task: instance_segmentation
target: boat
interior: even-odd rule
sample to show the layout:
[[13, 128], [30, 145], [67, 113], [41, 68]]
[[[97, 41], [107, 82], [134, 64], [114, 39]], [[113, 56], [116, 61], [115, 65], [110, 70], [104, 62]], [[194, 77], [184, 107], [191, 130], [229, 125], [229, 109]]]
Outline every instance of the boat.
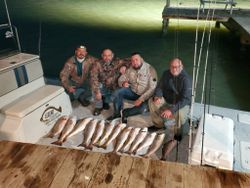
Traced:
[[[0, 140], [7, 140], [12, 142], [31, 143], [37, 145], [47, 145], [52, 146], [51, 143], [56, 139], [46, 138], [42, 137], [47, 134], [59, 117], [66, 115], [76, 115], [78, 119], [88, 117], [92, 117], [93, 106], [84, 107], [77, 101], [71, 102], [68, 96], [61, 86], [51, 85], [47, 84], [43, 75], [42, 63], [38, 55], [22, 53], [17, 30], [11, 23], [9, 18], [8, 23], [0, 25], [1, 37], [5, 42], [7, 49], [1, 49], [0, 70], [0, 80], [1, 84], [0, 95]], [[250, 172], [249, 160], [250, 152], [250, 141], [249, 137], [250, 129], [250, 112], [230, 109], [198, 103], [194, 103], [192, 116], [190, 118], [198, 127], [190, 133], [196, 132], [196, 137], [193, 142], [198, 149], [192, 148], [186, 148], [184, 155], [188, 156], [187, 150], [191, 150], [190, 158], [185, 161], [178, 161], [198, 165], [211, 166], [217, 168], [228, 169], [241, 172]], [[222, 132], [226, 126], [231, 126], [228, 132], [229, 138], [229, 149], [225, 148], [227, 143], [218, 148], [226, 152], [226, 157], [229, 156], [229, 164], [224, 165], [225, 160], [221, 162], [217, 160], [223, 157], [220, 150], [213, 151], [213, 147], [205, 145], [205, 152], [203, 152], [201, 139], [206, 138], [206, 134], [210, 134], [212, 141], [224, 142], [224, 137], [219, 138], [221, 135], [213, 135], [205, 129], [206, 124], [214, 123], [214, 119], [222, 121], [226, 119], [229, 123], [225, 123]], [[145, 113], [128, 119], [128, 126], [143, 127], [151, 125], [149, 114]], [[62, 147], [82, 150], [84, 149], [76, 147], [82, 138], [82, 135], [78, 134], [74, 138], [70, 138]], [[102, 112], [102, 115], [97, 117], [99, 119], [105, 119], [112, 113], [112, 109]], [[94, 152], [108, 153], [110, 148], [105, 151], [94, 147]], [[174, 155], [179, 153], [180, 149], [173, 152]], [[221, 124], [211, 124], [215, 127]], [[183, 143], [179, 143], [180, 148]], [[131, 105], [129, 102], [125, 105]]]

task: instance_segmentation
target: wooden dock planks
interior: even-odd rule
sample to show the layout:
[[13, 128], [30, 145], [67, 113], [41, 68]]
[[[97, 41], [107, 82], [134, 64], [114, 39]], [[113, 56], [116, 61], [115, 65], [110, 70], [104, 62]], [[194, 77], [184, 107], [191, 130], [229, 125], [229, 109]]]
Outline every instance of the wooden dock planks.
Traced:
[[113, 153], [99, 153], [49, 146], [20, 143], [5, 141], [0, 141], [0, 187], [61, 187], [103, 187], [134, 187], [138, 188], [145, 187], [191, 187], [195, 188], [214, 187], [250, 187], [250, 174], [220, 170], [211, 168], [188, 165], [134, 157], [117, 155]]

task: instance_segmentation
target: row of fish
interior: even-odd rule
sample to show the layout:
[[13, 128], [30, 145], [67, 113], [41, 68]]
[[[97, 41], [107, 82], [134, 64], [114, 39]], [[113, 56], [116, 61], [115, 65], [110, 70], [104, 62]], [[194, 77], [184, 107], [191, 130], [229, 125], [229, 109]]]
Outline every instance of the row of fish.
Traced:
[[50, 131], [46, 136], [52, 138], [56, 137], [59, 139], [51, 144], [61, 145], [70, 137], [78, 133], [82, 132], [83, 136], [83, 141], [79, 146], [92, 150], [94, 146], [98, 148], [106, 149], [108, 145], [115, 141], [113, 151], [116, 152], [131, 154], [135, 154], [143, 149], [147, 148], [147, 152], [143, 154], [144, 157], [148, 157], [157, 151], [157, 150], [161, 145], [165, 136], [164, 132], [160, 134], [154, 133], [149, 133], [146, 128], [138, 128], [130, 127], [116, 119], [110, 122], [103, 120], [94, 119], [90, 117], [84, 118], [77, 121], [76, 116], [63, 116], [59, 118]]

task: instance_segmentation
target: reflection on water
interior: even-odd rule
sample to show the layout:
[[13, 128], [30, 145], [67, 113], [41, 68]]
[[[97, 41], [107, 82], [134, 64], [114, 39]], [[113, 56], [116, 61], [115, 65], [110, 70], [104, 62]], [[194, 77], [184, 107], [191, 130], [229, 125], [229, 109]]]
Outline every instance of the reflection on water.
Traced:
[[[186, 69], [191, 75], [193, 67], [194, 46], [195, 34], [195, 22], [176, 20], [171, 20], [168, 32], [165, 37], [161, 37], [161, 14], [165, 1], [129, 1], [125, 2], [120, 0], [114, 1], [89, 0], [81, 1], [53, 0], [53, 7], [50, 1], [35, 1], [27, 0], [21, 1], [13, 0], [9, 0], [9, 7], [13, 23], [18, 27], [22, 45], [22, 49], [27, 52], [38, 53], [38, 43], [40, 33], [41, 35], [41, 57], [45, 75], [49, 77], [58, 77], [59, 72], [67, 58], [73, 54], [74, 48], [77, 44], [83, 44], [87, 46], [90, 54], [99, 57], [102, 49], [108, 47], [114, 50], [115, 54], [120, 57], [126, 57], [135, 51], [139, 51], [144, 56], [144, 60], [155, 66], [160, 76], [163, 70], [167, 68], [167, 62], [176, 55], [182, 58]], [[225, 28], [221, 27], [220, 29], [213, 29], [209, 48], [208, 71], [210, 76], [208, 78], [207, 89], [212, 94], [206, 98], [212, 104], [220, 106], [240, 109], [245, 110], [250, 110], [249, 89], [250, 76], [248, 76], [250, 71], [250, 61], [249, 48], [241, 51], [238, 39], [228, 32]], [[200, 98], [200, 86], [197, 91], [198, 99]], [[202, 56], [201, 61], [203, 64], [206, 58]], [[203, 50], [205, 54], [207, 48], [206, 43]], [[201, 79], [204, 73], [200, 73]]]

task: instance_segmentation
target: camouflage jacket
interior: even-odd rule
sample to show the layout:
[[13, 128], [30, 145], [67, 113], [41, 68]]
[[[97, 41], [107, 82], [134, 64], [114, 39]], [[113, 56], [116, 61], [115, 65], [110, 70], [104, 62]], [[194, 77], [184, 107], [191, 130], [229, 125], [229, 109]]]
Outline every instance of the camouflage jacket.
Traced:
[[147, 100], [152, 96], [157, 85], [157, 74], [154, 68], [149, 64], [145, 62], [144, 61], [140, 69], [135, 69], [131, 66], [130, 68], [126, 70], [126, 73], [119, 78], [118, 82], [120, 87], [122, 87], [122, 84], [127, 81], [129, 84], [132, 91], [139, 95], [140, 95], [140, 100], [143, 101]]
[[60, 73], [60, 76], [61, 82], [64, 88], [68, 89], [71, 85], [71, 80], [76, 83], [76, 86], [78, 86], [84, 83], [85, 80], [89, 77], [91, 68], [93, 63], [95, 62], [96, 58], [93, 57], [89, 55], [87, 55], [82, 63], [82, 73], [83, 74], [79, 75], [77, 69], [77, 64], [75, 56], [73, 56], [67, 60], [63, 68]]
[[128, 59], [124, 59], [114, 58], [111, 63], [106, 63], [101, 60], [97, 60], [93, 66], [92, 65], [91, 74], [91, 86], [94, 93], [98, 93], [96, 92], [100, 91], [100, 84], [102, 84], [107, 88], [113, 90], [115, 90], [118, 86], [118, 79], [120, 75], [119, 69], [123, 66], [129, 67], [130, 62]]

